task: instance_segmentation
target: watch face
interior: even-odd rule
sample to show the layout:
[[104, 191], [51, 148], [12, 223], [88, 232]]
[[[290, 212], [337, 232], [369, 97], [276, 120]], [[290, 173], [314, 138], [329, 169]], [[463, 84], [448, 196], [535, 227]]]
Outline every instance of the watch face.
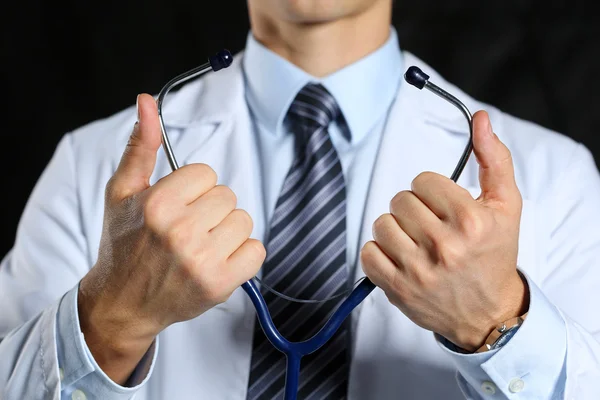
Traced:
[[507, 330], [503, 333], [501, 335], [490, 347], [490, 349], [498, 349], [504, 346], [514, 335], [517, 331], [519, 329], [520, 325], [515, 325]]

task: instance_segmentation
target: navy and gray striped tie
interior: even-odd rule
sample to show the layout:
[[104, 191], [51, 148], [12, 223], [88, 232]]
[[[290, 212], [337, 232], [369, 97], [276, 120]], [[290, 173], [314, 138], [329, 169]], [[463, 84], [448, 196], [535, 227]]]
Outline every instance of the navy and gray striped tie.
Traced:
[[[296, 136], [296, 158], [286, 177], [271, 221], [267, 251], [267, 258], [263, 267], [263, 281], [276, 290], [292, 297], [306, 299], [324, 299], [346, 290], [349, 276], [346, 261], [346, 189], [339, 157], [330, 139], [327, 129], [330, 123], [338, 119], [345, 128], [337, 103], [331, 94], [320, 84], [308, 84], [298, 94], [289, 109], [286, 121]], [[312, 400], [345, 398], [348, 378], [347, 326], [343, 325], [330, 342], [314, 353], [302, 359], [298, 399]], [[319, 330], [334, 309], [343, 299], [314, 304], [290, 302], [267, 292], [263, 291], [275, 324], [283, 335], [293, 341], [306, 340]], [[248, 396], [248, 400], [282, 399], [285, 377], [285, 357], [271, 346], [257, 323], [254, 338]], [[344, 136], [349, 140], [349, 130], [343, 129]]]

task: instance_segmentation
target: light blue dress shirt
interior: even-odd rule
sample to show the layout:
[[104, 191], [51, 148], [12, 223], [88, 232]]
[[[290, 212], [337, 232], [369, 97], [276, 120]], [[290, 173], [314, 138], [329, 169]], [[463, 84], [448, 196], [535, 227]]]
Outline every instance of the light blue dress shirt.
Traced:
[[392, 29], [388, 40], [382, 47], [358, 61], [324, 78], [314, 77], [269, 50], [249, 35], [243, 63], [246, 86], [246, 96], [258, 138], [263, 181], [265, 221], [270, 221], [283, 183], [294, 158], [294, 134], [286, 130], [283, 123], [289, 107], [299, 91], [309, 82], [320, 82], [337, 101], [351, 134], [350, 142], [345, 139], [336, 123], [329, 127], [330, 137], [339, 155], [345, 180], [347, 193], [347, 258], [349, 267], [355, 266], [359, 251], [359, 235], [373, 166], [389, 110], [397, 93], [403, 70], [396, 32]]

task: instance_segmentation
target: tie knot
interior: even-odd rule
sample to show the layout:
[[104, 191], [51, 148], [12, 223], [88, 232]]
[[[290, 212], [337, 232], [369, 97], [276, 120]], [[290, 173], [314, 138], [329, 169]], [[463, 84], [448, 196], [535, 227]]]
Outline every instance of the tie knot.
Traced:
[[331, 122], [335, 121], [341, 114], [340, 110], [333, 96], [321, 84], [309, 83], [302, 88], [293, 101], [288, 111], [288, 116], [304, 125], [317, 126], [327, 128]]

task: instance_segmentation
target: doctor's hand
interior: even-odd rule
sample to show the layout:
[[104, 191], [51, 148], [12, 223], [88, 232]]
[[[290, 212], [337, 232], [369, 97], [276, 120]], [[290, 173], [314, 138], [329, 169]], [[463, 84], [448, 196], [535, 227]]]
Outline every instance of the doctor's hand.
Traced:
[[413, 180], [410, 190], [400, 192], [391, 201], [389, 214], [382, 215], [373, 225], [373, 241], [367, 242], [360, 254], [365, 274], [385, 292], [389, 300], [417, 325], [437, 333], [467, 351], [474, 351], [480, 347], [497, 324], [523, 314], [528, 306], [528, 288], [517, 271], [517, 255], [522, 199], [516, 184], [510, 151], [493, 132], [486, 112], [477, 112], [474, 117], [474, 151], [479, 165], [480, 195], [476, 200], [463, 188], [444, 176], [430, 172], [423, 173]]
[[78, 300], [80, 323], [87, 344], [102, 370], [117, 383], [124, 383], [159, 333], [169, 325], [194, 318], [227, 299], [237, 287], [255, 275], [264, 261], [266, 251], [261, 242], [250, 238], [254, 223], [246, 212], [236, 208], [236, 196], [228, 187], [216, 185], [218, 177], [208, 165], [196, 164], [184, 166], [150, 186], [149, 180], [155, 166], [156, 155], [161, 143], [161, 133], [155, 100], [150, 95], [139, 95], [138, 100], [138, 118], [117, 170], [106, 186], [104, 223], [97, 263], [80, 282]]

